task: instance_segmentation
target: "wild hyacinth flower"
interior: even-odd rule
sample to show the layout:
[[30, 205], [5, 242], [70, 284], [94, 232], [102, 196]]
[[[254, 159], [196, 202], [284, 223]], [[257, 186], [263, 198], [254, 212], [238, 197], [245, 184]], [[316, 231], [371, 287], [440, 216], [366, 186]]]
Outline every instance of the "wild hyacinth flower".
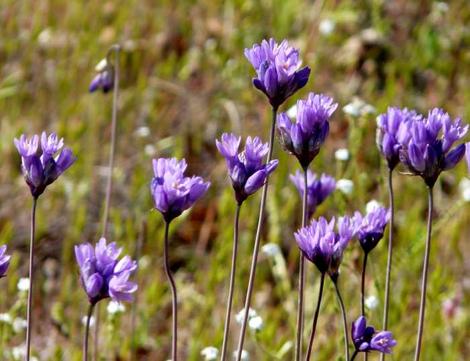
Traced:
[[1, 246], [0, 247], [0, 278], [1, 278], [5, 277], [10, 263], [11, 256], [6, 253], [7, 249], [7, 246], [5, 245]]
[[299, 50], [292, 47], [287, 40], [283, 40], [279, 45], [273, 38], [268, 40], [264, 40], [259, 44], [254, 44], [252, 48], [245, 50], [245, 56], [250, 62], [256, 71], [257, 77], [253, 79], [253, 85], [267, 96], [272, 106], [277, 109], [283, 102], [297, 91], [306, 85], [310, 74], [310, 67], [301, 68], [302, 63], [299, 54]]
[[151, 182], [150, 190], [154, 200], [155, 208], [162, 214], [165, 221], [164, 250], [164, 267], [170, 286], [172, 294], [172, 331], [173, 335], [172, 340], [172, 361], [177, 361], [177, 292], [175, 283], [170, 271], [168, 255], [169, 241], [169, 226], [172, 220], [194, 205], [194, 203], [204, 195], [210, 186], [210, 182], [205, 182], [200, 176], [186, 177], [184, 173], [187, 167], [186, 161], [173, 158], [160, 158], [153, 160], [153, 164], [154, 176]]
[[392, 353], [392, 348], [398, 343], [393, 338], [392, 332], [386, 331], [381, 331], [377, 332], [372, 326], [367, 326], [366, 320], [365, 316], [361, 316], [353, 323], [351, 333], [355, 351], [351, 359], [353, 361], [359, 352], [363, 352], [367, 353], [371, 351], [376, 351], [388, 354]]
[[295, 122], [293, 123], [286, 113], [279, 114], [277, 127], [283, 147], [289, 152], [297, 157], [303, 169], [307, 168], [311, 162], [319, 152], [321, 146], [324, 142], [329, 132], [329, 120], [336, 109], [338, 105], [333, 99], [325, 95], [310, 93], [306, 99], [297, 101], [297, 117]]
[[[319, 177], [314, 173], [307, 169], [307, 219], [312, 217], [317, 207], [324, 202], [327, 197], [336, 189], [336, 182], [334, 178], [324, 173]], [[299, 170], [293, 175], [288, 176], [297, 189], [302, 199], [304, 192], [304, 175]]]
[[100, 89], [104, 93], [108, 93], [113, 89], [114, 85], [114, 71], [112, 67], [107, 67], [101, 71], [97, 74], [95, 76], [92, 80], [89, 86], [89, 92], [94, 92]]

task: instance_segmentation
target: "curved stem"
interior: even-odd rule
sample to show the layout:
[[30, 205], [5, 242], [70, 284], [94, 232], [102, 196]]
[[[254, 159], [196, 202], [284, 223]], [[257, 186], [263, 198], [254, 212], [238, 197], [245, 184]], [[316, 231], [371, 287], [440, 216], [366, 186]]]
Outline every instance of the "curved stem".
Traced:
[[420, 357], [424, 323], [425, 311], [428, 273], [431, 242], [432, 224], [433, 202], [433, 187], [428, 187], [428, 208], [427, 231], [427, 235], [426, 239], [424, 260], [422, 277], [420, 305], [418, 327], [416, 348], [415, 351], [414, 361], [418, 361]]
[[353, 361], [355, 359], [359, 352], [356, 350], [355, 350], [352, 356], [350, 361]]
[[344, 304], [338, 285], [337, 280], [332, 279], [332, 280], [334, 284], [337, 297], [340, 307], [342, 315], [343, 323], [345, 350], [345, 360], [349, 360], [349, 343], [348, 330], [347, 317]]
[[169, 241], [169, 228], [170, 222], [165, 222], [164, 250], [164, 264], [165, 272], [169, 282], [172, 294], [172, 356], [172, 361], [177, 361], [177, 292], [175, 283], [170, 271], [168, 255]]
[[83, 343], [83, 361], [87, 361], [88, 359], [88, 346], [89, 334], [90, 322], [91, 318], [94, 308], [95, 304], [91, 303], [88, 311], [86, 323], [85, 332]]
[[236, 265], [238, 244], [239, 232], [239, 219], [241, 204], [237, 204], [237, 205], [234, 223], [234, 234], [232, 256], [232, 262], [230, 275], [229, 288], [229, 292], [227, 301], [227, 305], [225, 321], [223, 341], [221, 355], [221, 361], [225, 360], [227, 350], [228, 338], [230, 324], [231, 312], [233, 300], [234, 285], [235, 281]]
[[[304, 317], [303, 306], [304, 302], [305, 268], [305, 259], [301, 251], [299, 261], [299, 271], [298, 306], [297, 320], [296, 337], [295, 360], [298, 361], [302, 358], [303, 347], [303, 343]], [[304, 173], [304, 188], [302, 206], [302, 228], [306, 226], [307, 220], [307, 206], [308, 194], [307, 190], [308, 186], [307, 171], [307, 167], [303, 169]]]
[[[393, 244], [394, 218], [394, 203], [393, 180], [393, 173], [392, 169], [389, 169], [388, 177], [389, 199], [390, 214], [389, 231], [388, 253], [387, 264], [386, 278], [385, 287], [384, 310], [383, 321], [383, 330], [388, 330], [389, 301], [390, 295], [390, 282], [392, 262]], [[385, 358], [385, 353], [381, 353], [380, 357], [380, 361], [383, 361]]]
[[33, 326], [32, 317], [32, 299], [33, 291], [34, 251], [35, 225], [36, 227], [36, 215], [37, 197], [33, 197], [33, 202], [31, 212], [30, 242], [29, 257], [29, 288], [28, 292], [27, 313], [27, 318], [26, 341], [26, 361], [30, 361], [31, 338], [32, 324]]
[[320, 283], [320, 287], [318, 296], [317, 305], [314, 316], [312, 329], [309, 343], [306, 356], [305, 361], [309, 361], [310, 359], [313, 348], [313, 342], [314, 340], [317, 323], [320, 309], [322, 297], [324, 285], [325, 275], [325, 273], [322, 273]]
[[[236, 357], [236, 361], [240, 361], [243, 348], [246, 329], [254, 284], [254, 280], [256, 272], [256, 268], [261, 238], [261, 233], [265, 209], [269, 179], [268, 177], [263, 187], [259, 211], [259, 215], [253, 251], [248, 285], [244, 307], [244, 315], [240, 333]], [[277, 108], [272, 108], [272, 120], [269, 144], [269, 150], [267, 160], [267, 162], [271, 161], [273, 150], [277, 112]]]
[[365, 316], [365, 280], [366, 268], [367, 264], [368, 252], [365, 252], [363, 262], [362, 272], [361, 279], [361, 312], [362, 316]]

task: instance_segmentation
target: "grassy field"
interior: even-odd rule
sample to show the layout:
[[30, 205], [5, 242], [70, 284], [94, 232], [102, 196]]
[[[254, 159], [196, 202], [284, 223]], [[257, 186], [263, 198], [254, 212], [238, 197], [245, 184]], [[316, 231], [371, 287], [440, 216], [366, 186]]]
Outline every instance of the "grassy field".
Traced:
[[[23, 343], [26, 294], [17, 289], [19, 278], [26, 277], [31, 197], [20, 172], [20, 160], [12, 140], [21, 134], [55, 130], [76, 153], [78, 160], [39, 200], [38, 216], [33, 350], [39, 360], [80, 360], [87, 300], [79, 282], [72, 246], [82, 241], [98, 241], [106, 178], [112, 96], [87, 92], [96, 65], [114, 42], [123, 45], [117, 154], [111, 214], [111, 240], [121, 243], [129, 253], [141, 255], [135, 309], [127, 303], [124, 313], [109, 313], [102, 303], [101, 352], [102, 360], [130, 360], [133, 349], [135, 360], [165, 361], [169, 358], [171, 310], [171, 298], [163, 269], [163, 220], [153, 207], [148, 186], [152, 176], [151, 159], [160, 156], [186, 157], [190, 172], [211, 180], [213, 186], [193, 210], [173, 222], [171, 230], [171, 263], [180, 293], [180, 348], [182, 360], [202, 360], [201, 351], [206, 346], [221, 347], [235, 205], [222, 157], [216, 151], [214, 140], [224, 131], [267, 138], [271, 113], [264, 96], [250, 85], [254, 72], [242, 51], [266, 37], [287, 38], [300, 48], [304, 63], [313, 69], [308, 85], [284, 105], [285, 110], [310, 91], [325, 92], [341, 104], [332, 121], [330, 136], [311, 169], [355, 182], [351, 195], [336, 191], [315, 214], [333, 216], [364, 209], [371, 198], [387, 204], [386, 167], [375, 146], [375, 117], [390, 105], [407, 106], [422, 112], [439, 105], [455, 117], [470, 120], [470, 7], [466, 1], [386, 1], [228, 0], [172, 1], [130, 0], [126, 1], [2, 0], [0, 7], [0, 219], [0, 245], [6, 243], [15, 252], [8, 278], [1, 280], [0, 313], [7, 313], [19, 322], [0, 321], [1, 360], [16, 360], [13, 349]], [[436, 219], [433, 237], [423, 360], [465, 361], [470, 358], [470, 261], [470, 207], [461, 196], [458, 185], [468, 174], [463, 162], [456, 169], [442, 175], [436, 189]], [[261, 254], [252, 304], [265, 323], [262, 331], [248, 332], [246, 346], [252, 360], [292, 360], [295, 329], [298, 249], [292, 237], [300, 222], [300, 200], [287, 175], [295, 171], [298, 163], [276, 144], [275, 155], [281, 163], [271, 179], [263, 241], [280, 245], [283, 254], [274, 258]], [[398, 342], [392, 360], [411, 360], [414, 351], [426, 217], [426, 191], [421, 181], [396, 173], [397, 212], [390, 327]], [[343, 343], [341, 323], [332, 285], [327, 284], [313, 356], [316, 361], [341, 360]], [[249, 198], [242, 211], [240, 255], [234, 308], [237, 313], [243, 306], [260, 195]], [[359, 314], [361, 251], [356, 243], [346, 252], [341, 282], [350, 323]], [[381, 326], [387, 245], [383, 240], [369, 258], [367, 292], [378, 299], [378, 307], [367, 310], [372, 324]], [[315, 304], [319, 278], [316, 270], [309, 264], [306, 308], [309, 326]], [[372, 106], [356, 117], [342, 110], [357, 97]], [[348, 148], [351, 157], [347, 162], [334, 159], [338, 148]], [[443, 313], [443, 305], [451, 300], [456, 306], [455, 314]], [[233, 321], [231, 335], [235, 342], [240, 327]]]

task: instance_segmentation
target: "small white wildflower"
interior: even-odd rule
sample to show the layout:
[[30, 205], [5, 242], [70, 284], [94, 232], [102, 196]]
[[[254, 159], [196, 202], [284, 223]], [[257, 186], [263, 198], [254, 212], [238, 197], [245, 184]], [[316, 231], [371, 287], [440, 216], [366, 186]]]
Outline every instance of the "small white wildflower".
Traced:
[[470, 202], [470, 179], [466, 178], [464, 178], [460, 181], [459, 185], [459, 189], [462, 197], [464, 201], [469, 202]]
[[[249, 361], [250, 357], [249, 359], [249, 354], [246, 350], [242, 350], [241, 355], [241, 360], [244, 361]], [[234, 351], [236, 352], [233, 352], [233, 355], [234, 359], [237, 359], [238, 351]]]
[[248, 326], [251, 330], [256, 331], [260, 331], [263, 327], [264, 326], [263, 319], [258, 315], [249, 319]]
[[150, 128], [146, 126], [140, 126], [142, 127], [138, 127], [135, 132], [135, 135], [142, 138], [147, 137], [150, 135]]
[[30, 284], [29, 279], [30, 278], [20, 278], [17, 285], [18, 290], [22, 292], [27, 292], [29, 289]]
[[145, 144], [144, 150], [145, 154], [149, 156], [154, 156], [156, 154], [156, 150], [155, 146], [151, 144], [147, 144], [146, 146]]
[[[13, 357], [14, 360], [18, 360], [19, 361], [25, 359], [26, 355], [26, 348], [25, 344], [22, 344], [22, 345], [14, 347], [11, 349], [11, 353]], [[34, 356], [31, 356], [30, 359], [32, 361], [38, 361], [38, 358]]]
[[366, 212], [369, 213], [378, 208], [381, 207], [381, 203], [374, 199], [370, 201], [366, 204]]
[[335, 158], [340, 161], [347, 161], [349, 158], [349, 153], [348, 149], [344, 148], [339, 148], [341, 149], [336, 150], [335, 154]]
[[27, 326], [27, 322], [25, 319], [17, 317], [17, 318], [14, 319], [13, 322], [12, 326], [15, 333], [19, 333], [23, 331]]
[[1, 313], [0, 316], [0, 322], [8, 323], [11, 324], [12, 322], [12, 318], [10, 314], [8, 313]]
[[[244, 319], [244, 317], [245, 309], [243, 309], [237, 313], [235, 317], [237, 323], [242, 324]], [[258, 316], [256, 311], [254, 309], [250, 308], [248, 314], [248, 323], [251, 318]]]
[[212, 361], [217, 359], [219, 351], [218, 350], [218, 349], [212, 346], [207, 346], [209, 347], [205, 347], [201, 352], [202, 357], [203, 356], [205, 361]]
[[369, 310], [373, 310], [377, 308], [379, 304], [379, 300], [378, 299], [375, 295], [371, 295], [365, 299], [365, 305]]
[[[93, 327], [95, 323], [95, 320], [94, 316], [91, 316], [90, 321], [90, 327]], [[83, 316], [82, 319], [82, 323], [85, 327], [86, 326], [87, 320], [87, 316]]]
[[108, 63], [106, 58], [103, 58], [95, 67], [95, 71], [99, 73], [100, 72], [104, 71], [108, 66]]
[[333, 20], [329, 19], [324, 19], [320, 22], [319, 27], [319, 29], [320, 33], [326, 36], [331, 35], [335, 29], [336, 24]]
[[149, 256], [147, 255], [145, 255], [141, 257], [140, 258], [138, 261], [138, 266], [139, 270], [142, 270], [148, 268], [151, 262], [151, 260]]
[[345, 194], [349, 195], [350, 194], [353, 192], [354, 184], [352, 180], [346, 179], [339, 179], [336, 184], [336, 188], [338, 189]]
[[53, 36], [52, 37], [52, 32], [50, 28], [46, 28], [40, 32], [37, 39], [38, 39], [38, 43], [42, 46], [46, 46], [50, 44], [52, 40]]
[[359, 117], [360, 115], [360, 106], [357, 102], [353, 101], [354, 102], [349, 103], [343, 107], [344, 114], [345, 113], [353, 117]]
[[107, 312], [112, 315], [118, 313], [122, 313], [125, 311], [125, 307], [122, 303], [114, 301], [110, 301], [107, 307]]
[[277, 244], [273, 243], [268, 243], [263, 246], [262, 246], [261, 250], [265, 255], [269, 257], [273, 257], [281, 253], [281, 249], [280, 248]]
[[343, 107], [343, 111], [347, 114], [353, 117], [357, 117], [376, 113], [376, 108], [371, 105], [366, 103], [362, 99], [355, 97], [352, 101]]
[[294, 105], [288, 109], [286, 113], [288, 116], [289, 117], [293, 119], [297, 117], [297, 105]]

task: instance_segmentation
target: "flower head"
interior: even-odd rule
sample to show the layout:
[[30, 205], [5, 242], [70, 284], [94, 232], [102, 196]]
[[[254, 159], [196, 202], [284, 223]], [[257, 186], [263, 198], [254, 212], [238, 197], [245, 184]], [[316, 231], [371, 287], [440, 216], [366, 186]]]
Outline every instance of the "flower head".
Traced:
[[406, 108], [401, 109], [394, 107], [389, 107], [386, 113], [382, 114], [377, 117], [377, 146], [384, 157], [387, 161], [389, 169], [393, 170], [399, 162], [399, 153], [401, 146], [409, 140], [409, 135], [407, 126], [409, 121], [419, 121], [423, 117], [414, 111]]
[[212, 346], [208, 346], [201, 350], [201, 356], [204, 357], [204, 361], [213, 361], [217, 359], [218, 358], [218, 354], [219, 352], [217, 348]]
[[119, 258], [123, 248], [118, 248], [115, 242], [108, 244], [105, 238], [101, 238], [94, 248], [90, 243], [85, 243], [75, 246], [75, 257], [80, 269], [80, 277], [82, 285], [89, 298], [90, 303], [94, 304], [103, 299], [110, 297], [115, 301], [132, 301], [132, 295], [137, 289], [137, 284], [128, 280], [137, 267], [137, 262], [126, 256]]
[[376, 332], [374, 328], [370, 326], [367, 326], [366, 320], [364, 316], [360, 316], [352, 325], [352, 339], [356, 350], [360, 352], [378, 351], [384, 353], [390, 354], [392, 352], [392, 348], [398, 343], [393, 339], [392, 333], [388, 331], [384, 331]]
[[357, 237], [364, 251], [367, 253], [374, 249], [383, 236], [385, 228], [390, 218], [390, 210], [381, 206], [371, 207], [371, 209], [364, 217], [357, 211], [352, 219], [356, 227], [356, 231]]
[[265, 93], [273, 107], [277, 108], [288, 98], [307, 83], [310, 73], [310, 67], [301, 68], [301, 61], [299, 57], [299, 50], [294, 48], [285, 40], [279, 44], [273, 39], [268, 40], [264, 40], [259, 44], [254, 44], [252, 48], [245, 50], [245, 56], [250, 62], [256, 71], [257, 77], [253, 79], [253, 84], [256, 88]]
[[151, 192], [154, 200], [155, 208], [162, 213], [164, 219], [168, 222], [178, 216], [185, 210], [189, 209], [200, 198], [205, 194], [210, 185], [209, 181], [205, 183], [201, 177], [185, 177], [184, 175], [187, 165], [184, 159], [179, 161], [174, 158], [161, 158], [153, 160], [154, 177], [151, 183]]
[[[67, 169], [74, 163], [76, 159], [71, 150], [67, 147], [63, 148], [64, 143], [62, 138], [59, 139], [55, 133], [52, 133], [48, 136], [44, 131], [39, 138], [38, 134], [28, 139], [24, 134], [18, 139], [14, 139], [15, 145], [22, 159], [22, 172], [29, 187], [32, 195], [36, 198], [42, 194], [48, 185], [52, 183]], [[59, 152], [57, 156], [54, 155]]]
[[268, 163], [264, 163], [263, 158], [267, 155], [269, 148], [267, 143], [262, 143], [259, 137], [248, 137], [246, 141], [245, 148], [242, 152], [238, 153], [238, 149], [242, 138], [231, 134], [223, 133], [220, 140], [216, 140], [216, 144], [219, 151], [226, 160], [229, 174], [238, 204], [240, 204], [250, 195], [254, 193], [265, 184], [266, 179], [276, 168], [278, 164], [278, 160], [272, 160]]
[[[307, 169], [307, 214], [309, 219], [313, 215], [316, 209], [336, 188], [336, 182], [334, 178], [324, 173], [319, 177], [314, 173]], [[290, 179], [297, 189], [302, 199], [304, 192], [304, 174], [298, 170], [294, 175], [290, 175]]]
[[453, 148], [454, 143], [458, 141], [464, 137], [468, 130], [468, 125], [463, 126], [460, 118], [453, 120], [450, 118], [449, 114], [438, 108], [435, 108], [428, 112], [428, 117], [408, 122], [406, 132], [409, 134], [408, 139], [402, 140], [400, 151], [400, 160], [408, 169], [413, 174], [421, 176], [427, 185], [432, 187], [436, 181], [441, 172], [453, 168], [461, 160], [465, 153], [465, 144], [461, 144]]
[[112, 65], [106, 59], [102, 59], [98, 64], [95, 69], [96, 69], [97, 73], [91, 82], [89, 86], [89, 91], [90, 93], [94, 92], [101, 89], [103, 93], [107, 93], [113, 89], [114, 85], [114, 69]]
[[5, 276], [7, 271], [10, 263], [11, 256], [7, 254], [6, 255], [7, 247], [6, 245], [2, 245], [4, 246], [0, 246], [0, 278], [6, 277]]
[[310, 93], [307, 98], [297, 102], [297, 117], [295, 122], [293, 123], [286, 113], [279, 114], [277, 127], [283, 147], [289, 152], [297, 157], [302, 167], [306, 168], [320, 151], [320, 147], [324, 142], [329, 132], [329, 119], [337, 107], [337, 103], [334, 102], [332, 98], [322, 94], [318, 94]]
[[323, 273], [328, 272], [329, 275], [335, 278], [338, 276], [339, 268], [342, 258], [344, 250], [349, 242], [353, 238], [355, 226], [349, 217], [340, 217], [336, 223], [337, 229], [335, 231], [335, 217], [328, 222], [324, 217], [320, 217], [318, 220], [314, 220], [307, 226], [297, 231], [294, 235], [297, 243], [302, 252], [307, 259], [316, 265], [319, 270]]

